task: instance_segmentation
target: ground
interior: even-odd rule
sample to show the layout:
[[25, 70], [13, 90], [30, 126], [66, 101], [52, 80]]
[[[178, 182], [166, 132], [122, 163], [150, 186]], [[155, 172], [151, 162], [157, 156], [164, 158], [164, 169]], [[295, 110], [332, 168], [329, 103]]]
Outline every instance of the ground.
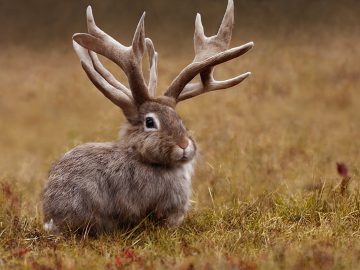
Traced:
[[[193, 182], [192, 208], [183, 224], [177, 229], [160, 228], [146, 220], [136, 228], [94, 238], [84, 237], [47, 235], [42, 228], [42, 214], [40, 196], [51, 163], [72, 147], [85, 142], [115, 140], [124, 118], [119, 110], [93, 87], [84, 74], [70, 44], [39, 49], [18, 45], [3, 47], [0, 62], [0, 112], [1, 116], [0, 169], [0, 268], [15, 269], [252, 269], [359, 269], [360, 257], [360, 196], [359, 192], [360, 136], [360, 78], [359, 74], [360, 36], [348, 31], [318, 32], [316, 27], [308, 32], [297, 29], [281, 32], [275, 36], [245, 35], [255, 41], [255, 48], [244, 56], [218, 69], [217, 77], [224, 78], [251, 70], [253, 75], [237, 87], [195, 98], [179, 105], [178, 111], [200, 146], [200, 153]], [[163, 90], [180, 69], [192, 59], [191, 42], [175, 54], [164, 46], [159, 48], [159, 93]], [[243, 36], [236, 35], [232, 44], [248, 42]]]

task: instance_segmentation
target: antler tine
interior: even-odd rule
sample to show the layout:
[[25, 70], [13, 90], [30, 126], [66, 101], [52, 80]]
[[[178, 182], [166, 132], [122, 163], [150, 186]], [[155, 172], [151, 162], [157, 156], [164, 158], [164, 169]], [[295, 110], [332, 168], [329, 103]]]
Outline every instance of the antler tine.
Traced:
[[89, 5], [86, 10], [86, 14], [87, 24], [88, 33], [99, 38], [107, 38], [112, 39], [111, 36], [110, 36], [103, 31], [96, 25], [92, 10], [91, 6]]
[[91, 51], [88, 51], [94, 67], [97, 72], [110, 84], [114, 87], [120, 90], [125, 94], [132, 100], [132, 95], [130, 90], [124, 85], [117, 80], [102, 64], [97, 55], [97, 54]]
[[234, 4], [233, 0], [229, 0], [228, 3], [226, 11], [221, 24], [218, 31], [217, 35], [216, 35], [219, 40], [221, 40], [226, 47], [229, 47], [231, 41], [232, 33], [234, 25]]
[[206, 38], [205, 34], [204, 33], [204, 27], [203, 27], [201, 19], [201, 15], [198, 13], [197, 13], [195, 21], [194, 41], [195, 56], [196, 55], [199, 53], [196, 51], [199, 47], [200, 49], [201, 44], [203, 44]]
[[[126, 117], [129, 119], [135, 114], [132, 100], [131, 96], [129, 96], [121, 89], [109, 83], [109, 81], [105, 79], [102, 75], [98, 73], [95, 67], [94, 59], [88, 50], [79, 45], [77, 42], [73, 41], [73, 46], [75, 51], [80, 59], [82, 66], [86, 73], [89, 78], [98, 89], [109, 99], [116, 105], [120, 107], [123, 111]], [[119, 87], [124, 86], [120, 84]]]
[[217, 90], [226, 89], [234, 86], [240, 83], [245, 79], [251, 75], [251, 72], [247, 72], [245, 73], [240, 75], [234, 78], [226, 80], [221, 81], [217, 81], [212, 78], [205, 86], [202, 82], [189, 84], [185, 86], [184, 90], [181, 93], [178, 98], [178, 101], [182, 101], [199, 95], [208, 92]]
[[157, 85], [157, 70], [158, 54], [155, 50], [152, 40], [150, 38], [146, 38], [145, 40], [149, 58], [150, 73], [148, 86], [149, 94], [153, 97], [154, 97], [156, 93], [155, 93]]
[[[165, 94], [166, 96], [173, 97], [177, 102], [211, 91], [229, 88], [238, 84], [248, 77], [252, 73], [248, 72], [231, 79], [223, 81], [216, 81], [213, 77], [213, 68], [217, 65], [228, 61], [244, 54], [254, 46], [253, 41], [232, 49], [228, 49], [231, 39], [234, 22], [234, 5], [233, 0], [228, 0], [228, 5], [217, 35], [209, 37], [206, 37], [201, 20], [201, 15], [197, 14], [195, 22], [194, 44], [195, 56], [193, 62], [183, 69], [177, 77], [173, 80]], [[200, 73], [201, 83], [189, 83], [194, 77]]]
[[[118, 42], [102, 30], [96, 26], [90, 5], [87, 10], [87, 21], [89, 33], [85, 33], [75, 34], [72, 39], [85, 48], [96, 53], [98, 53], [108, 58], [117, 64], [125, 73], [128, 79], [133, 98], [136, 104], [139, 105], [149, 99], [148, 90], [143, 77], [141, 65], [142, 65], [142, 59], [145, 49], [145, 38], [144, 21], [145, 13], [142, 15], [135, 32], [132, 44], [130, 47], [126, 47]], [[114, 81], [116, 80], [112, 75], [110, 76], [108, 71], [94, 58], [94, 62], [99, 73], [106, 76], [104, 77], [110, 80], [109, 84], [119, 85]]]

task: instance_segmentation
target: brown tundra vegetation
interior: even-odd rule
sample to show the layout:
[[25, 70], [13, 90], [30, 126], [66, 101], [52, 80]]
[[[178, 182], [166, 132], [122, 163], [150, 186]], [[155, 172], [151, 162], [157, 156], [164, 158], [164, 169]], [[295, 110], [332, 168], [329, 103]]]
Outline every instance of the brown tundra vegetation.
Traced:
[[[51, 164], [68, 150], [81, 143], [111, 141], [117, 139], [119, 126], [125, 121], [119, 109], [101, 95], [89, 81], [80, 66], [71, 44], [71, 34], [85, 29], [85, 9], [90, 2], [98, 16], [97, 21], [106, 31], [128, 45], [141, 12], [147, 10], [146, 32], [152, 38], [159, 53], [158, 90], [163, 91], [176, 74], [193, 59], [192, 38], [196, 11], [203, 15], [206, 34], [213, 34], [224, 11], [226, 1], [144, 1], [48, 1], [30, 0], [22, 5], [0, 1], [0, 49], [0, 269], [303, 269], [358, 269], [360, 264], [360, 44], [359, 4], [355, 1], [235, 1], [236, 31], [233, 35], [232, 46], [255, 40], [256, 47], [245, 55], [218, 68], [215, 77], [223, 79], [248, 71], [253, 75], [238, 86], [226, 91], [215, 92], [183, 102], [176, 108], [199, 145], [199, 157], [193, 181], [192, 207], [182, 225], [175, 229], [160, 227], [146, 219], [134, 228], [94, 237], [71, 235], [58, 236], [45, 233], [42, 226], [43, 219], [40, 197]], [[122, 82], [125, 77], [116, 66], [104, 60]]]

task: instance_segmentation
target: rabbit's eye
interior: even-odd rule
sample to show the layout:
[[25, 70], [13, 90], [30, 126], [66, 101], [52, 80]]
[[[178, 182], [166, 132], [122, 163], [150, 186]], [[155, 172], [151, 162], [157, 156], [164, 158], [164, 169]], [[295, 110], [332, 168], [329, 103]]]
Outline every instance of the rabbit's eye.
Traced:
[[151, 112], [145, 115], [144, 122], [144, 127], [145, 131], [152, 131], [159, 130], [160, 128], [160, 122], [156, 114]]
[[146, 128], [152, 129], [156, 129], [156, 124], [154, 119], [152, 118], [154, 117], [147, 117], [146, 116], [145, 121]]

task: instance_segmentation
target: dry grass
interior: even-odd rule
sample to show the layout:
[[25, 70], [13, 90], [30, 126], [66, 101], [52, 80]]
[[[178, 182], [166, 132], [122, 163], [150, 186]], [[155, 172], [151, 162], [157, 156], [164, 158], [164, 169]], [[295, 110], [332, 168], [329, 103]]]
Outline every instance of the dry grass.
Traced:
[[[22, 47], [4, 48], [0, 60], [0, 131], [0, 183], [0, 268], [49, 269], [96, 269], [145, 268], [168, 269], [352, 269], [360, 267], [360, 197], [359, 192], [360, 136], [360, 79], [358, 68], [360, 60], [360, 36], [349, 33], [332, 33], [303, 35], [299, 32], [275, 36], [268, 39], [255, 36], [256, 48], [247, 55], [219, 70], [219, 77], [227, 77], [240, 71], [253, 70], [253, 77], [234, 89], [197, 98], [179, 106], [179, 111], [200, 145], [201, 153], [194, 179], [193, 209], [183, 225], [175, 230], [154, 227], [146, 221], [135, 229], [102, 236], [97, 239], [79, 239], [75, 237], [55, 237], [46, 235], [41, 228], [41, 210], [39, 198], [50, 164], [68, 149], [82, 142], [116, 140], [118, 128], [124, 120], [119, 111], [89, 83], [70, 47], [61, 47], [40, 51]], [[177, 55], [172, 55], [164, 48], [160, 48], [160, 90], [164, 88], [183, 65], [190, 61], [192, 52], [184, 49]], [[336, 162], [345, 162], [349, 168], [349, 181], [336, 173]]]

